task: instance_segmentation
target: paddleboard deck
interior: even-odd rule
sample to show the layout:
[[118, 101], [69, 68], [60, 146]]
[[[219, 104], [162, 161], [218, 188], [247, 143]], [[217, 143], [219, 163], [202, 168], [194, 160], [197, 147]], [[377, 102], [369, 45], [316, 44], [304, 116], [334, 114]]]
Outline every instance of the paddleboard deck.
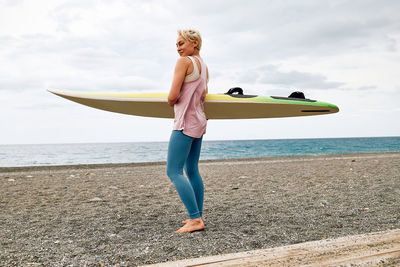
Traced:
[[[207, 94], [204, 105], [205, 112], [208, 119], [240, 119], [288, 117], [318, 115], [335, 113], [339, 111], [337, 106], [329, 103], [306, 99], [283, 97], [247, 95], [229, 94]], [[105, 93], [83, 92], [72, 92], [53, 90], [47, 90], [51, 93], [83, 105], [107, 111], [125, 114], [140, 116], [162, 118], [174, 118], [174, 111], [172, 107], [168, 106], [167, 101], [168, 93]]]

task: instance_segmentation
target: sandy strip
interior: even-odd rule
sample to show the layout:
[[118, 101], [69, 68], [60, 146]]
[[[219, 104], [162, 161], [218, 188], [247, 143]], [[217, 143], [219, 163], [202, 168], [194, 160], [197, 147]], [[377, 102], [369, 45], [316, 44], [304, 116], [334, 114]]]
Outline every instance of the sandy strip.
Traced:
[[145, 265], [148, 267], [173, 267], [206, 266], [210, 267], [225, 266], [284, 266], [390, 266], [395, 266], [400, 264], [400, 229], [381, 232], [349, 236], [328, 240], [315, 241], [292, 245], [274, 248], [214, 256], [177, 261], [173, 262], [150, 265]]
[[181, 226], [181, 221], [187, 218], [186, 212], [165, 172], [165, 163], [116, 164], [45, 167], [0, 168], [0, 265], [11, 266], [132, 266], [170, 262], [180, 260], [275, 248], [320, 240], [332, 239], [355, 235], [400, 229], [400, 153], [387, 153], [230, 160], [201, 161], [200, 168], [205, 185], [204, 219], [206, 224], [206, 231], [182, 235], [174, 234], [175, 230]]

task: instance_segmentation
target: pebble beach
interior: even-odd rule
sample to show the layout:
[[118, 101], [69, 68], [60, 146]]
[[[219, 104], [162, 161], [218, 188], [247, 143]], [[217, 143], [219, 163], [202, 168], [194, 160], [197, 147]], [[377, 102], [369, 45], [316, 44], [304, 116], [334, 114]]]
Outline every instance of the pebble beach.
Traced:
[[174, 234], [187, 215], [172, 184], [165, 173], [165, 163], [146, 163], [34, 167], [0, 168], [0, 266], [134, 266], [174, 261], [191, 258], [269, 248], [319, 240], [400, 228], [400, 152], [360, 154], [203, 161], [199, 165], [205, 186], [204, 220], [206, 224], [206, 230], [187, 234]]

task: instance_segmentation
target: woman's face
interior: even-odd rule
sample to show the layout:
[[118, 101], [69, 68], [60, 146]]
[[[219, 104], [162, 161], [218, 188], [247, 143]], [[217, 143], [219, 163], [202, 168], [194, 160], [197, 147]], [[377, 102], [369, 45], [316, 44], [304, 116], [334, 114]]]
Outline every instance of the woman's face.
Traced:
[[198, 43], [197, 41], [191, 42], [187, 40], [183, 37], [180, 35], [178, 35], [177, 42], [176, 41], [177, 51], [180, 56], [189, 56], [193, 55], [196, 47], [197, 47]]

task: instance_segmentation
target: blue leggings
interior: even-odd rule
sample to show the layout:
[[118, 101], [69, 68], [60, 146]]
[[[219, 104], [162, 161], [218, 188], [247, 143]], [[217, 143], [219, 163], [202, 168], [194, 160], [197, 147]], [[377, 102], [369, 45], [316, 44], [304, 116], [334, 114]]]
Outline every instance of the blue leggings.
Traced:
[[[168, 149], [167, 170], [167, 174], [174, 185], [178, 193], [188, 212], [190, 219], [194, 219], [202, 216], [204, 193], [204, 189], [203, 182], [198, 169], [198, 164], [202, 142], [202, 138], [193, 138], [182, 133], [182, 131], [174, 130], [171, 135]], [[188, 178], [187, 180], [183, 174], [183, 167]]]

